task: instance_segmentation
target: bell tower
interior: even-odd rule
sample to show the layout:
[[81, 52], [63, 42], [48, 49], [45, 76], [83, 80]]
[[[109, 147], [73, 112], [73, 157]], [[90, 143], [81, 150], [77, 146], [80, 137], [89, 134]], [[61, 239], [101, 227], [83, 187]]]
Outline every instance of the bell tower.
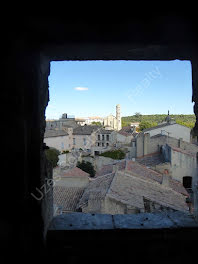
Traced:
[[117, 126], [117, 130], [120, 130], [122, 128], [121, 121], [121, 115], [120, 108], [120, 104], [117, 104], [116, 107], [116, 112]]

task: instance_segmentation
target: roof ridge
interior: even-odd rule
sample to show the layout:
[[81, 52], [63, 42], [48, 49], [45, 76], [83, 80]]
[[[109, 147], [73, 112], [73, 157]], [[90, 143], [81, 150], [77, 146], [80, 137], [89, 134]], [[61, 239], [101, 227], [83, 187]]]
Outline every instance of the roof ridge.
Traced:
[[[130, 163], [131, 162], [138, 165], [138, 166], [143, 167], [143, 168], [148, 170], [152, 172], [157, 175], [162, 176], [162, 173], [156, 171], [152, 169], [147, 167], [146, 165], [140, 164], [140, 163], [135, 161], [129, 160]], [[128, 161], [126, 162], [127, 164], [128, 162]], [[127, 171], [127, 166], [126, 169]]]
[[111, 181], [107, 190], [105, 196], [107, 195], [109, 191], [115, 176], [117, 172], [112, 172], [111, 174], [113, 175]]

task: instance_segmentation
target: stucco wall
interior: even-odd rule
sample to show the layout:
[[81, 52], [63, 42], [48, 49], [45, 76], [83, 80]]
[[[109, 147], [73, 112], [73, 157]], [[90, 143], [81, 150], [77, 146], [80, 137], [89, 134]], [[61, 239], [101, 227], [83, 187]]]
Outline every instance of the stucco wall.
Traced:
[[117, 214], [125, 214], [127, 213], [127, 209], [126, 205], [110, 197], [106, 196], [104, 202], [103, 206], [102, 210], [103, 208], [103, 213], [106, 213], [114, 215]]
[[58, 156], [59, 159], [57, 164], [60, 166], [66, 166], [66, 154], [62, 154]]
[[69, 143], [69, 139], [68, 134], [67, 136], [63, 136], [55, 137], [44, 138], [44, 144], [45, 142], [47, 146], [52, 147], [53, 147], [59, 150], [59, 151], [68, 150], [70, 149]]
[[161, 163], [151, 167], [152, 169], [157, 171], [161, 173], [163, 173], [165, 169], [168, 170], [170, 176], [172, 176], [172, 172], [171, 165], [169, 162], [164, 162], [166, 163]]
[[189, 142], [190, 142], [190, 128], [177, 124], [171, 124], [173, 125], [168, 125], [161, 128], [159, 128], [153, 129], [147, 132], [148, 133], [151, 135], [149, 136], [153, 136], [161, 133], [162, 130], [165, 130], [165, 135], [167, 134], [166, 132], [168, 132], [170, 133], [169, 136], [172, 137], [179, 139], [179, 138], [183, 138], [184, 141]]
[[142, 133], [140, 133], [137, 138], [136, 141], [136, 157], [140, 157], [143, 156], [143, 152], [144, 154], [143, 149], [143, 144], [144, 134]]
[[183, 154], [183, 153], [172, 150], [171, 151], [171, 161], [172, 175], [173, 179], [180, 181], [181, 183], [183, 182], [183, 178], [184, 176], [188, 176], [195, 177], [197, 173], [196, 162], [196, 157], [193, 157], [189, 155]]
[[[75, 144], [73, 144], [73, 148], [78, 149], [91, 149], [92, 146], [95, 146], [96, 138], [96, 137], [95, 133], [90, 134], [92, 135], [73, 135], [73, 138], [75, 138]], [[84, 140], [85, 138], [85, 142]]]
[[136, 146], [132, 147], [130, 149], [130, 158], [129, 156], [130, 159], [135, 158], [136, 158]]
[[184, 150], [189, 150], [194, 152], [198, 152], [198, 146], [194, 144], [190, 144], [189, 142], [184, 141], [177, 138], [169, 137], [165, 135], [156, 135], [152, 137], [148, 137], [148, 141], [144, 141], [144, 137], [143, 133], [140, 133], [137, 138], [136, 141], [136, 155], [137, 157], [141, 157], [146, 154], [144, 154], [144, 143], [147, 143], [147, 154], [150, 154], [155, 153], [160, 151], [160, 147], [166, 144], [170, 144], [175, 147], [178, 147]]
[[96, 156], [95, 159], [95, 165], [96, 169], [101, 169], [104, 165], [115, 164], [117, 162], [119, 162], [119, 160], [115, 160], [107, 157], [100, 156]]

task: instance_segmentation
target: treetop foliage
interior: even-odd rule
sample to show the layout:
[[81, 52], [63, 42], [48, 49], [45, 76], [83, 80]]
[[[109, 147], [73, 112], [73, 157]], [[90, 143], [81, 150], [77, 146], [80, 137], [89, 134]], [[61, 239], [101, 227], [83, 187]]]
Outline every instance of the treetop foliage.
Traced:
[[91, 165], [93, 164], [87, 161], [86, 163], [83, 159], [82, 162], [79, 162], [78, 160], [77, 167], [86, 172], [90, 174], [90, 177], [94, 177], [96, 172], [94, 169], [93, 165]]
[[[163, 122], [167, 116], [167, 114], [163, 114], [147, 115], [141, 115], [140, 113], [136, 112], [134, 115], [130, 116], [122, 117], [122, 126], [128, 126], [132, 123], [135, 122], [140, 122], [141, 129], [140, 130], [151, 127], [155, 126], [159, 123]], [[195, 115], [187, 115], [180, 114], [176, 115], [170, 115], [171, 119], [172, 117], [176, 122], [177, 123], [186, 126], [190, 128], [193, 128], [196, 120]]]
[[120, 160], [125, 158], [125, 153], [121, 150], [111, 150], [113, 151], [108, 151], [104, 152], [99, 155], [100, 156], [108, 157], [116, 160]]

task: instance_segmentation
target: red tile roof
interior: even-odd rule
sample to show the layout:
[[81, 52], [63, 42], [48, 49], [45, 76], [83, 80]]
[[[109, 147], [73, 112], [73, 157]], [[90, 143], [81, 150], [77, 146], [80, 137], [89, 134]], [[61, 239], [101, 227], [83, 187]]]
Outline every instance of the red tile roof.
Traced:
[[109, 165], [105, 165], [99, 170], [98, 170], [95, 176], [95, 177], [102, 176], [103, 176], [107, 174], [112, 173], [113, 169], [113, 165], [111, 164], [107, 164]]
[[79, 177], [89, 177], [90, 175], [79, 168], [77, 167], [75, 167], [65, 172], [60, 176], [65, 177], [76, 177], [74, 176]]
[[[162, 184], [163, 175], [151, 169], [147, 168], [147, 167], [136, 162], [131, 161], [127, 161], [126, 170], [132, 174], [132, 175], [137, 176], [140, 178], [142, 178], [148, 180], [153, 180], [161, 184]], [[171, 188], [175, 191], [180, 193], [186, 196], [189, 196], [186, 190], [181, 183], [177, 181], [170, 178], [170, 188]]]
[[128, 136], [132, 136], [134, 132], [133, 128], [130, 126], [126, 127], [124, 127], [119, 131], [117, 132], [120, 134], [127, 137]]
[[59, 207], [61, 207], [63, 211], [69, 211], [73, 212], [77, 210], [76, 209], [77, 204], [82, 196], [84, 191], [84, 188], [73, 187], [57, 186], [55, 184], [54, 188], [53, 193], [54, 204]]

